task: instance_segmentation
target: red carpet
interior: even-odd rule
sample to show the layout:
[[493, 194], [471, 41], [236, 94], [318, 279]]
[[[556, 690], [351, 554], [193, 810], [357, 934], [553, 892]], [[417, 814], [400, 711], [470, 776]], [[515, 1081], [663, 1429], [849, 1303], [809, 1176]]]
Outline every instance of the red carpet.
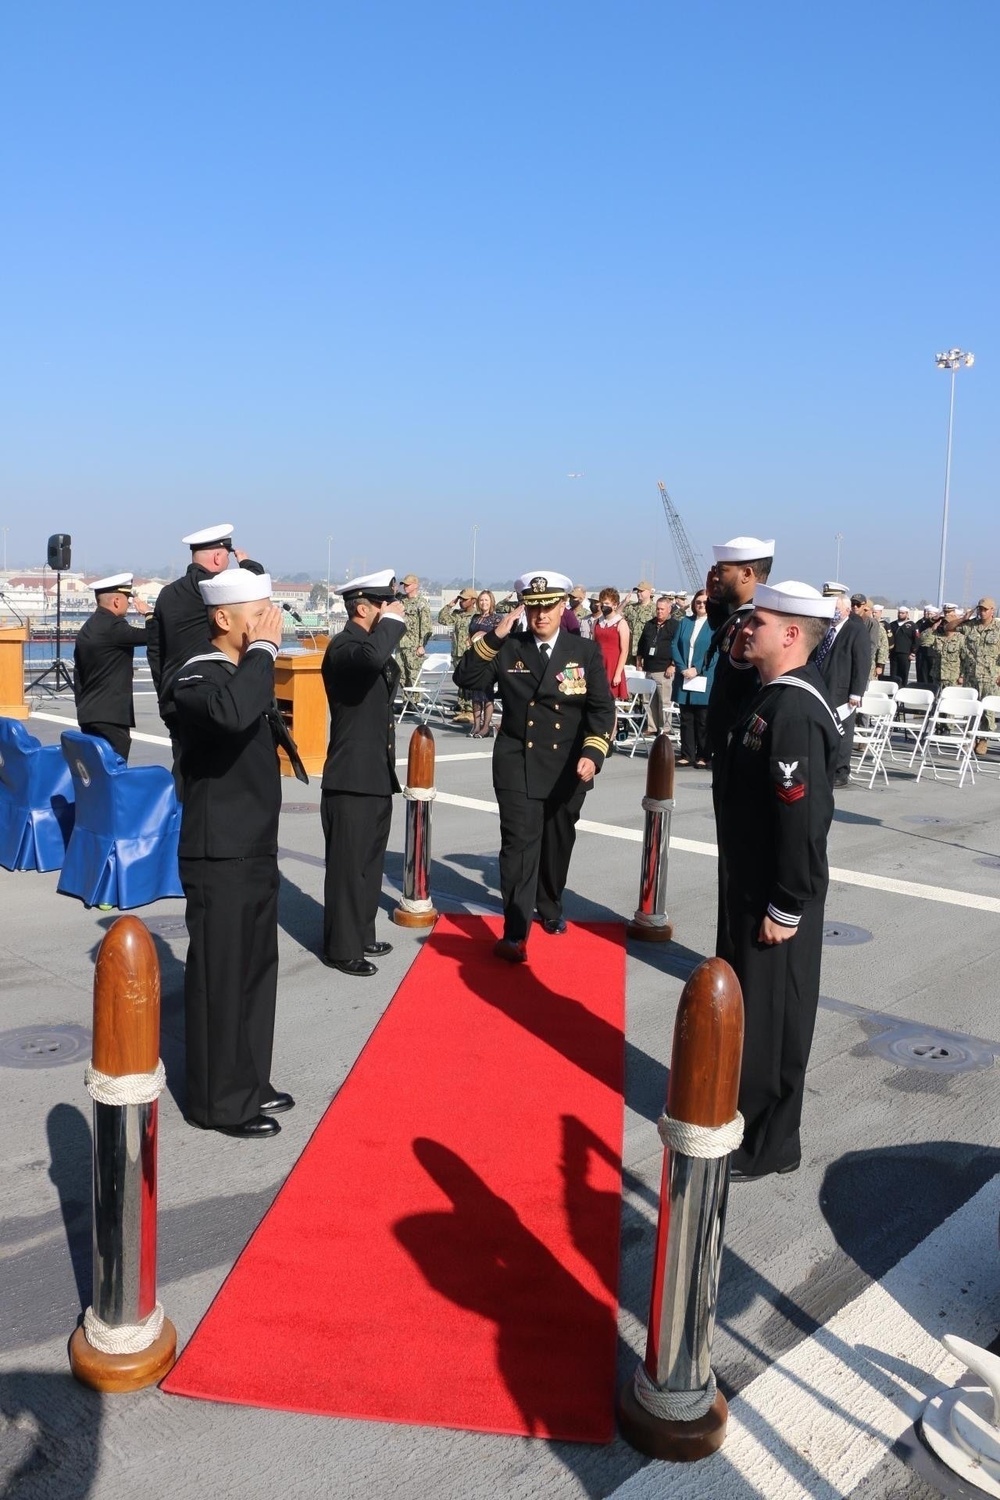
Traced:
[[572, 926], [564, 937], [532, 934], [529, 965], [514, 969], [491, 957], [499, 920], [441, 918], [349, 1076], [163, 1387], [173, 1394], [313, 1413], [598, 1442], [612, 1439], [623, 1106], [624, 930], [617, 925]]

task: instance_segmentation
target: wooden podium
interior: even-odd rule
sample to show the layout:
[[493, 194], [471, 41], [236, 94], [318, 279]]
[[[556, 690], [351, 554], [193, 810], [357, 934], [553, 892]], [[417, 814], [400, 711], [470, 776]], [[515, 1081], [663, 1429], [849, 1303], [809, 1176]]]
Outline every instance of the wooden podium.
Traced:
[[29, 709], [24, 696], [24, 645], [28, 636], [27, 627], [0, 628], [0, 717], [24, 720], [29, 717]]
[[[279, 652], [275, 664], [275, 693], [277, 706], [296, 744], [304, 766], [309, 775], [320, 775], [325, 761], [328, 738], [328, 706], [321, 674], [323, 651], [300, 653]], [[279, 761], [282, 774], [289, 776], [293, 774], [290, 762], [279, 748]]]

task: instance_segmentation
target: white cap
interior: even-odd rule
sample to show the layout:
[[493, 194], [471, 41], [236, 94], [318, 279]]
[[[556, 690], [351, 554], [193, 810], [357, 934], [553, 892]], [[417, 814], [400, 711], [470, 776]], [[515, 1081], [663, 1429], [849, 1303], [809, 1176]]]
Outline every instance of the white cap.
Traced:
[[364, 597], [374, 602], [393, 599], [397, 585], [393, 569], [386, 569], [367, 575], [363, 575], [348, 581], [331, 592], [340, 593], [348, 603], [351, 599]]
[[198, 587], [206, 606], [211, 607], [253, 602], [270, 598], [272, 589], [271, 576], [267, 573], [257, 574], [247, 569], [231, 568], [198, 583]]
[[810, 616], [827, 619], [833, 618], [835, 607], [834, 599], [824, 595], [808, 584], [796, 581], [785, 581], [772, 586], [757, 584], [753, 598], [754, 607], [783, 614]]
[[744, 563], [773, 557], [775, 544], [774, 539], [764, 540], [747, 536], [738, 536], [723, 544], [713, 545], [712, 549], [715, 563]]
[[196, 550], [225, 542], [231, 538], [234, 528], [232, 524], [224, 523], [216, 526], [206, 528], [181, 538], [182, 543], [190, 546]]
[[822, 591], [825, 596], [831, 597], [835, 596], [846, 595], [850, 592], [847, 586], [837, 581], [831, 581], [823, 583]]
[[560, 573], [542, 569], [529, 571], [521, 575], [516, 581], [515, 588], [526, 603], [556, 602], [560, 598], [569, 595], [573, 587], [571, 579]]
[[133, 575], [129, 573], [119, 573], [95, 581], [89, 586], [96, 593], [111, 591], [131, 592], [133, 585]]

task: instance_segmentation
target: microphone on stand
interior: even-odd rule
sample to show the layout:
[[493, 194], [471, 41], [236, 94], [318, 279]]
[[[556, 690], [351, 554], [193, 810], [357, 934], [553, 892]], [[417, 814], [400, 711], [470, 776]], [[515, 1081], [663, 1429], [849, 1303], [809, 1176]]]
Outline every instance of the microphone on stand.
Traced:
[[25, 626], [26, 622], [24, 618], [17, 610], [9, 599], [4, 591], [0, 589], [0, 598], [6, 606], [18, 621], [21, 626]]
[[[287, 602], [281, 600], [281, 607], [299, 625], [303, 624], [302, 616]], [[309, 634], [314, 651], [319, 649], [317, 645], [314, 632], [310, 629]]]

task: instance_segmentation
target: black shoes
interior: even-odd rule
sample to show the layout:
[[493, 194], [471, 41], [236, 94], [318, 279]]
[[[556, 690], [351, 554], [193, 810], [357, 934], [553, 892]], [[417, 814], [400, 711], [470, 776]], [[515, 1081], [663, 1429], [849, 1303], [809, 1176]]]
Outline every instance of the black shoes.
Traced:
[[557, 918], [549, 918], [541, 919], [541, 924], [544, 931], [550, 935], [561, 935], [566, 933], [567, 929], [567, 921], [562, 917]]
[[[189, 1118], [186, 1122], [201, 1129], [212, 1130], [231, 1137], [246, 1139], [262, 1139], [272, 1137], [280, 1133], [281, 1128], [278, 1122], [266, 1114], [261, 1113], [251, 1119], [234, 1126], [208, 1126]], [[281, 1096], [290, 1099], [288, 1095]]]
[[364, 947], [364, 954], [369, 957], [373, 957], [384, 956], [392, 951], [393, 945], [386, 941], [377, 941]]
[[835, 776], [834, 785], [835, 788], [844, 788], [850, 785], [850, 775], [849, 771], [838, 771]]
[[527, 955], [526, 950], [526, 943], [522, 940], [515, 940], [501, 937], [495, 944], [493, 950], [494, 956], [507, 962], [513, 964], [526, 962]]
[[259, 1108], [261, 1112], [269, 1115], [284, 1112], [294, 1108], [295, 1100], [289, 1093], [276, 1090], [272, 1090], [268, 1096], [260, 1101]]
[[351, 960], [334, 960], [323, 957], [322, 962], [327, 966], [354, 977], [369, 977], [375, 975], [378, 971], [375, 965], [363, 958]]
[[771, 1175], [787, 1175], [799, 1170], [800, 1160], [778, 1168], [771, 1172], [764, 1172], [758, 1173], [748, 1172], [736, 1166], [730, 1166], [730, 1179], [736, 1181], [760, 1181]]

